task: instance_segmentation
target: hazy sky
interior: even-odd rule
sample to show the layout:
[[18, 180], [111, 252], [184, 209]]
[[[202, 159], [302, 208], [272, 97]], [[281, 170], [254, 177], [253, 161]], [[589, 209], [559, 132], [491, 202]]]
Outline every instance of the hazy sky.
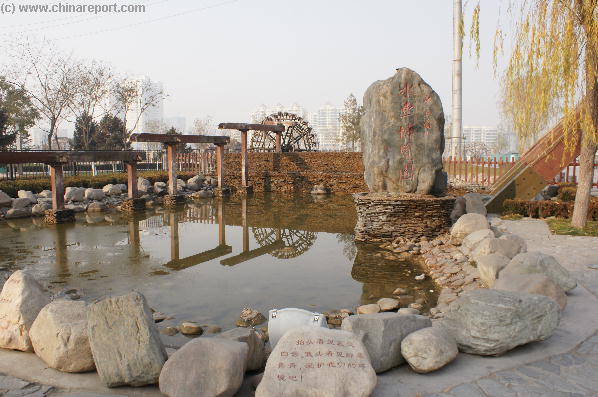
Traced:
[[[414, 69], [439, 93], [446, 114], [451, 113], [452, 0], [176, 0], [122, 1], [118, 4], [146, 4], [146, 12], [141, 14], [52, 14], [38, 15], [26, 14], [0, 15], [0, 38], [3, 42], [27, 35], [53, 38], [59, 47], [79, 57], [106, 61], [118, 71], [135, 75], [145, 75], [162, 82], [169, 96], [165, 103], [165, 116], [185, 116], [189, 126], [193, 119], [211, 115], [216, 122], [249, 121], [249, 115], [260, 104], [291, 104], [296, 102], [311, 111], [328, 102], [340, 106], [349, 93], [354, 93], [360, 101], [365, 90], [372, 82], [390, 77], [396, 68], [405, 66]], [[492, 64], [492, 44], [498, 13], [498, 0], [482, 0], [481, 26], [482, 54], [477, 70], [475, 58], [468, 56], [468, 41], [465, 45], [463, 73], [463, 122], [467, 125], [495, 125], [498, 121], [497, 101], [498, 81], [494, 78]], [[16, 4], [40, 4], [44, 1], [15, 0]], [[93, 0], [62, 2], [72, 4], [93, 3]], [[98, 4], [115, 3], [111, 0], [94, 2]]]

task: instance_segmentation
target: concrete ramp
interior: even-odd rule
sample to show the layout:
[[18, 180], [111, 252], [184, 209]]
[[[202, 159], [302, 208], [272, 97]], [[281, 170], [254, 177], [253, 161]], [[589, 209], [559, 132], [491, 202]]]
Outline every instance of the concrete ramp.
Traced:
[[558, 124], [534, 144], [517, 162], [511, 169], [497, 180], [492, 188], [491, 195], [494, 197], [485, 204], [489, 213], [501, 213], [503, 202], [508, 199], [532, 200], [547, 184], [551, 184], [555, 176], [565, 167], [579, 156], [581, 135], [579, 130], [578, 133], [577, 145], [574, 150], [567, 150], [563, 125], [563, 119]]

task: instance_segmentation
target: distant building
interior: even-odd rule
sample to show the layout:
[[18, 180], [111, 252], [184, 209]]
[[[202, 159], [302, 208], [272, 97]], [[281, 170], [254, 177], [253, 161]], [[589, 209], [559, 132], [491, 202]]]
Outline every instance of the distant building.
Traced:
[[493, 150], [496, 148], [498, 139], [498, 131], [496, 127], [480, 126], [464, 126], [463, 129], [464, 144], [475, 142], [480, 142], [485, 144], [489, 149]]
[[342, 136], [341, 125], [339, 120], [339, 116], [344, 113], [344, 108], [327, 104], [311, 114], [309, 119], [311, 127], [313, 128], [318, 140], [319, 146], [319, 150], [326, 151], [336, 151], [345, 150], [347, 146], [342, 143]]
[[285, 106], [279, 103], [279, 104], [272, 106], [268, 106], [263, 104], [251, 114], [250, 118], [252, 123], [261, 123], [266, 117], [279, 112], [285, 112], [294, 114], [306, 119], [308, 115], [306, 109], [294, 102], [291, 106]]

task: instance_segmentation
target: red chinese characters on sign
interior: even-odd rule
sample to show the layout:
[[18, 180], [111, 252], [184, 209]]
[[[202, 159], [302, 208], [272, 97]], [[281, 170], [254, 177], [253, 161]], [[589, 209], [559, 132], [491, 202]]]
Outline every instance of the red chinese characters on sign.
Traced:
[[408, 100], [407, 103], [406, 101], [401, 109], [401, 118], [405, 118], [411, 116], [412, 116], [413, 109], [416, 107], [410, 102]]
[[413, 95], [413, 88], [411, 85], [407, 84], [405, 84], [399, 91], [400, 94], [409, 98]]
[[295, 346], [298, 346], [299, 351], [280, 351], [280, 361], [275, 364], [277, 370], [276, 379], [281, 382], [302, 382], [304, 374], [324, 368], [337, 369], [351, 369], [366, 368], [366, 357], [361, 351], [355, 351], [356, 348], [353, 342], [340, 340], [326, 339], [321, 341], [320, 345], [326, 345], [324, 349], [317, 347], [317, 344], [310, 349], [309, 344], [307, 340], [295, 340]]

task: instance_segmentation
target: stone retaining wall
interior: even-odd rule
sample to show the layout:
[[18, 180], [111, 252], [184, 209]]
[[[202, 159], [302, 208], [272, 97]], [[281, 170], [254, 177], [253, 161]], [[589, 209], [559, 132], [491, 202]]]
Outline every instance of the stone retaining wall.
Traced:
[[454, 206], [455, 197], [449, 196], [443, 197], [408, 195], [391, 195], [384, 193], [358, 193], [354, 195], [358, 219], [355, 230], [356, 240], [363, 241], [378, 241], [393, 240], [399, 237], [406, 239], [418, 239], [422, 237], [434, 238], [449, 231], [451, 226], [450, 214]]
[[[295, 153], [249, 153], [249, 180], [255, 192], [266, 191], [280, 192], [303, 191], [310, 191], [314, 185], [323, 183], [334, 192], [341, 192], [352, 193], [367, 190], [363, 175], [364, 172], [361, 153], [307, 152], [299, 152]], [[226, 153], [225, 158], [225, 184], [237, 188], [241, 187], [241, 158], [240, 153]]]

